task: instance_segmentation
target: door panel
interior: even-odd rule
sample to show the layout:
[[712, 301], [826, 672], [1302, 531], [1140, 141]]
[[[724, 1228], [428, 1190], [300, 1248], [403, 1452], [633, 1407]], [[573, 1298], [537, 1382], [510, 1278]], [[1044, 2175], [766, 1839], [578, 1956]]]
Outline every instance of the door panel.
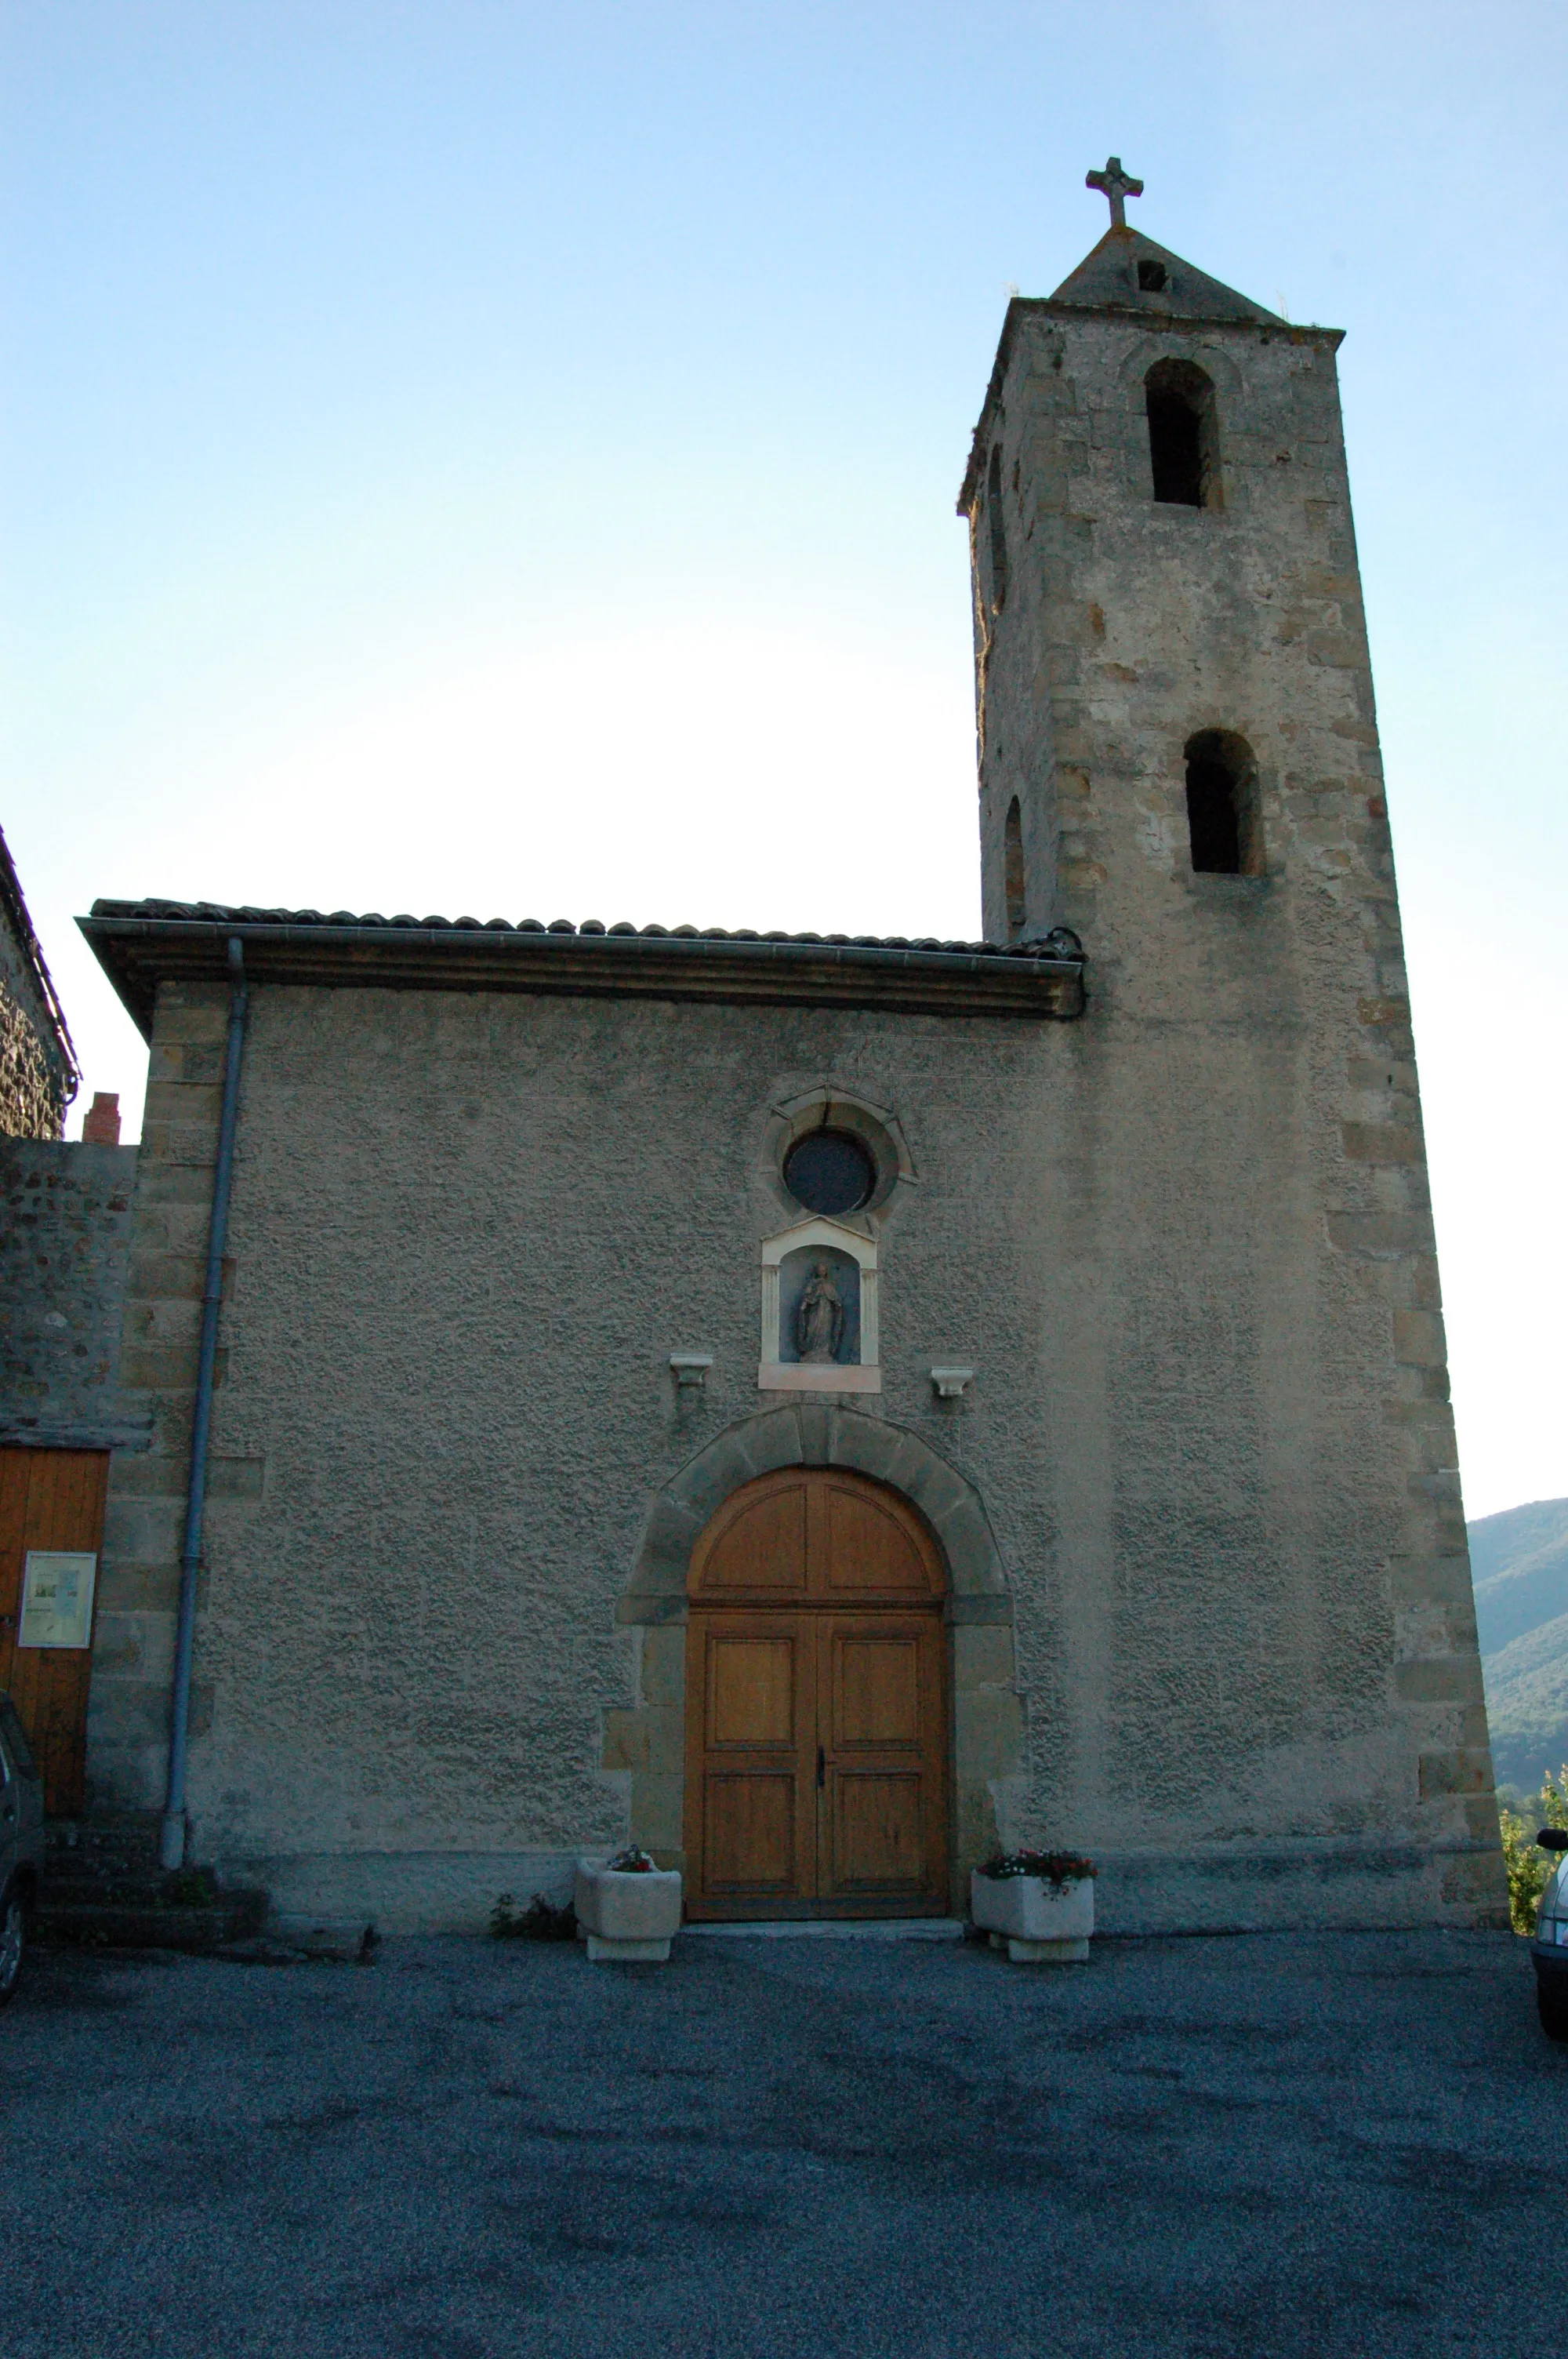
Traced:
[[802, 1897], [801, 1863], [797, 1855], [795, 1781], [792, 1771], [746, 1775], [710, 1771], [706, 1782], [705, 1887], [711, 1895], [769, 1895], [781, 1898]]
[[838, 1893], [920, 1893], [927, 1882], [925, 1801], [919, 1771], [894, 1773], [839, 1772], [834, 1781], [835, 1812], [832, 1829], [831, 1886]]
[[795, 1636], [733, 1636], [721, 1629], [711, 1636], [708, 1646], [708, 1745], [715, 1749], [736, 1745], [792, 1747], [795, 1734]]
[[732, 1496], [714, 1517], [693, 1550], [689, 1586], [694, 1600], [764, 1603], [816, 1599], [824, 1603], [925, 1603], [941, 1599], [946, 1587], [940, 1555], [927, 1528], [909, 1504], [882, 1486], [848, 1470], [792, 1468], [758, 1478]]
[[92, 1645], [79, 1648], [21, 1647], [16, 1644], [26, 1556], [30, 1549], [100, 1553], [108, 1465], [108, 1452], [0, 1449], [0, 1687], [9, 1690], [43, 1771], [46, 1808], [53, 1815], [73, 1815], [84, 1808], [86, 1717]]
[[724, 1610], [692, 1614], [687, 1638], [687, 1847], [691, 1915], [754, 1915], [811, 1899], [816, 1884], [816, 1658], [814, 1624], [806, 1615]]
[[902, 1634], [865, 1633], [854, 1627], [836, 1633], [832, 1652], [836, 1753], [871, 1745], [919, 1745], [920, 1637], [917, 1629]]
[[707, 1550], [701, 1585], [704, 1590], [800, 1593], [806, 1588], [807, 1490], [803, 1481], [768, 1487], [753, 1501], [743, 1495], [737, 1513], [730, 1515]]
[[896, 1595], [914, 1597], [930, 1595], [936, 1585], [905, 1510], [898, 1516], [863, 1489], [849, 1489], [834, 1482], [825, 1492], [826, 1548], [821, 1586], [836, 1597]]
[[820, 1616], [818, 1641], [818, 1677], [826, 1777], [819, 1817], [819, 1894], [825, 1900], [901, 1899], [910, 1908], [946, 1906], [946, 1728], [943, 1627], [935, 1614], [890, 1617]]

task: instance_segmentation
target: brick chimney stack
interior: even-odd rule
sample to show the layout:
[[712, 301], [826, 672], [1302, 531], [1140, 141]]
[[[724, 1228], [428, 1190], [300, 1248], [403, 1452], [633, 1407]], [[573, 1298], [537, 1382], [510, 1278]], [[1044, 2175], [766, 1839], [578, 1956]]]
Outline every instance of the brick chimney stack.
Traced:
[[117, 1093], [96, 1092], [84, 1121], [81, 1136], [83, 1145], [112, 1146], [119, 1145], [121, 1122]]

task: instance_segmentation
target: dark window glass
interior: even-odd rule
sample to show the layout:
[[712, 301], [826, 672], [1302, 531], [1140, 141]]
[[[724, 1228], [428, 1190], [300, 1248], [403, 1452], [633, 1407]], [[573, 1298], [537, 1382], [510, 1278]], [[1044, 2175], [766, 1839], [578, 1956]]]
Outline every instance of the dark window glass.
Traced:
[[1141, 291], [1159, 292], [1166, 290], [1167, 276], [1164, 265], [1153, 259], [1141, 259], [1138, 264], [1138, 284]]
[[841, 1132], [819, 1128], [796, 1142], [785, 1158], [784, 1176], [789, 1190], [806, 1210], [831, 1216], [858, 1209], [868, 1201], [875, 1183], [875, 1166], [869, 1152], [856, 1137]]

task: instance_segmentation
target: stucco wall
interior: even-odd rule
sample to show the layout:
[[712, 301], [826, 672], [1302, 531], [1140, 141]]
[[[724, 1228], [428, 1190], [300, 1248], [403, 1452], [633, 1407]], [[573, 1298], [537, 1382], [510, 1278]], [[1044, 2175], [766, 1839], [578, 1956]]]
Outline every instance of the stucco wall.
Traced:
[[[1101, 1916], [1109, 1924], [1467, 1919], [1496, 1902], [1482, 1825], [1430, 1763], [1460, 1757], [1480, 1690], [1411, 1684], [1400, 1609], [1421, 1366], [1402, 1354], [1388, 1294], [1346, 1246], [1345, 1148], [1327, 1083], [1345, 1018], [1318, 1036], [1303, 946], [1273, 901], [1237, 913], [1226, 958], [1172, 946], [1210, 995], [1210, 1021], [1128, 1020], [1120, 978], [1071, 1025], [616, 1001], [270, 987], [254, 993], [241, 1112], [199, 1654], [192, 1798], [199, 1854], [259, 1864], [286, 1899], [374, 1906], [387, 1921], [473, 1921], [500, 1884], [527, 1889], [627, 1832], [633, 1799], [624, 1726], [671, 1663], [622, 1612], [656, 1495], [719, 1434], [775, 1404], [757, 1392], [760, 1242], [782, 1224], [768, 1144], [777, 1105], [828, 1082], [896, 1114], [916, 1167], [886, 1206], [881, 1233], [882, 1393], [843, 1407], [914, 1433], [979, 1495], [1011, 1595], [1023, 1759], [993, 1780], [996, 1831], [1088, 1847], [1102, 1858]], [[223, 1022], [221, 991], [165, 985], [156, 1027], [123, 1366], [157, 1417], [154, 1450], [115, 1461], [90, 1763], [101, 1794], [156, 1803]], [[666, 1360], [674, 1350], [713, 1353], [707, 1395], [683, 1420]], [[958, 1361], [979, 1371], [961, 1402], [935, 1401], [928, 1368]], [[1332, 907], [1315, 929], [1330, 971], [1351, 954]]]
[[133, 1439], [136, 1411], [127, 1407], [116, 1386], [137, 1149], [20, 1138], [0, 1140], [0, 1440], [96, 1448]]

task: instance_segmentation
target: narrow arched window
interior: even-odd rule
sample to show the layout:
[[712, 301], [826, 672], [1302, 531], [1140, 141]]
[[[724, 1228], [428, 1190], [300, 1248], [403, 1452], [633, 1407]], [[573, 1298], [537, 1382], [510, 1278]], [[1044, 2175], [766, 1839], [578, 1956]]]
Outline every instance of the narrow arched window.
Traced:
[[1023, 933], [1027, 918], [1027, 900], [1020, 801], [1015, 796], [1007, 810], [1004, 830], [1004, 880], [1007, 924], [1010, 939], [1016, 939]]
[[992, 447], [989, 462], [987, 503], [991, 565], [991, 603], [994, 610], [1000, 610], [1005, 599], [1008, 582], [1008, 555], [1003, 511], [1002, 473], [1002, 451], [1000, 443]]
[[1218, 505], [1218, 476], [1214, 392], [1211, 381], [1193, 362], [1168, 358], [1155, 364], [1145, 377], [1145, 397], [1154, 499], [1158, 503], [1211, 508]]
[[1190, 739], [1185, 748], [1185, 786], [1192, 865], [1195, 873], [1261, 875], [1265, 867], [1255, 762], [1247, 741], [1228, 732], [1205, 731]]

